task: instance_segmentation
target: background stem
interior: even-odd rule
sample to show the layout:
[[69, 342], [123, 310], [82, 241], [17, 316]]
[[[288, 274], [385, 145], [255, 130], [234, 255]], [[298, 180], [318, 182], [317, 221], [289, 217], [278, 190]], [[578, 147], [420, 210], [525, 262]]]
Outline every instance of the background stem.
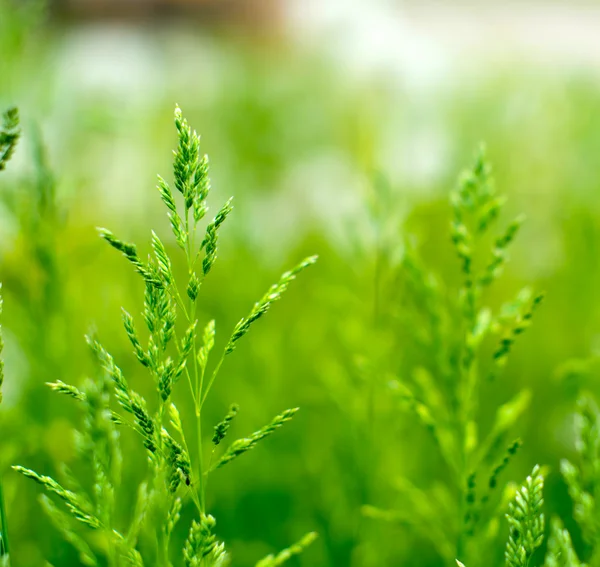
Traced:
[[2, 481], [0, 478], [0, 535], [1, 539], [0, 546], [0, 557], [8, 556], [9, 552], [9, 543], [6, 512], [5, 507]]

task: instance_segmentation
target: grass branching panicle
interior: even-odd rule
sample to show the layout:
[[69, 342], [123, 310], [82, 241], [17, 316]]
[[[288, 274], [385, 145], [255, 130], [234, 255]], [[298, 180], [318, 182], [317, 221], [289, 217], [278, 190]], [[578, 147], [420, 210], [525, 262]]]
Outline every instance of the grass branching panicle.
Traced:
[[[207, 567], [223, 566], [230, 562], [223, 543], [215, 535], [216, 521], [207, 511], [206, 487], [209, 474], [251, 449], [293, 417], [298, 408], [286, 410], [249, 437], [236, 440], [222, 452], [220, 445], [232, 425], [239, 406], [233, 405], [223, 420], [215, 426], [212, 441], [207, 441], [203, 433], [203, 407], [227, 356], [233, 352], [238, 342], [283, 294], [299, 272], [315, 262], [315, 257], [308, 258], [282, 276], [235, 327], [223, 350], [214, 362], [210, 359], [215, 345], [215, 321], [201, 322], [197, 320], [197, 305], [204, 280], [211, 271], [217, 258], [219, 231], [232, 210], [231, 198], [202, 229], [202, 222], [209, 211], [207, 201], [210, 191], [207, 157], [200, 154], [200, 140], [177, 108], [174, 115], [179, 145], [174, 153], [173, 186], [159, 176], [158, 191], [166, 209], [177, 250], [185, 268], [185, 281], [178, 281], [174, 267], [181, 260], [170, 256], [168, 248], [156, 231], [151, 233], [151, 253], [146, 259], [141, 256], [136, 245], [122, 240], [106, 229], [99, 229], [100, 236], [112, 247], [124, 255], [141, 277], [144, 288], [144, 306], [140, 324], [128, 311], [123, 310], [123, 325], [135, 358], [154, 382], [154, 399], [146, 399], [134, 389], [118, 363], [95, 335], [86, 339], [99, 364], [98, 377], [78, 388], [58, 381], [49, 385], [53, 390], [76, 400], [83, 407], [84, 423], [77, 435], [77, 447], [90, 468], [93, 479], [92, 489], [86, 490], [72, 481], [61, 484], [49, 477], [20, 466], [16, 470], [42, 485], [53, 499], [43, 498], [43, 508], [78, 553], [83, 564], [120, 567], [125, 565]], [[135, 507], [125, 526], [116, 510], [123, 466], [119, 437], [124, 426], [136, 432], [147, 454], [148, 468], [146, 477], [140, 484]], [[172, 535], [181, 519], [182, 506], [190, 499], [197, 519], [192, 520], [184, 546], [178, 553], [173, 549]], [[190, 431], [184, 423], [173, 399], [173, 392], [181, 385], [187, 389], [194, 407], [195, 427]], [[314, 535], [310, 534], [278, 555], [266, 558], [258, 565], [279, 565], [313, 541]], [[66, 514], [53, 500], [65, 506]], [[99, 534], [88, 538], [90, 530]], [[120, 410], [114, 411], [112, 399]]]
[[[0, 171], [4, 170], [7, 162], [13, 154], [20, 135], [19, 116], [17, 108], [11, 108], [3, 114], [0, 129]], [[0, 470], [0, 565], [5, 566], [9, 565], [9, 554], [8, 523], [4, 498], [4, 494], [2, 478], [4, 471]], [[4, 343], [0, 325], [0, 405], [2, 402], [2, 388], [4, 381], [4, 361], [2, 357], [2, 352], [4, 348]], [[0, 317], [2, 313], [2, 297], [0, 294]], [[2, 439], [1, 431], [0, 433], [0, 439]]]
[[[600, 486], [600, 415], [597, 405], [590, 396], [584, 396], [579, 400], [575, 423], [575, 448], [578, 458], [576, 464], [564, 459], [561, 463], [561, 472], [568, 489], [569, 495], [573, 502], [573, 511], [574, 517], [580, 528], [585, 541], [591, 546], [598, 548], [600, 541], [600, 507], [596, 500]], [[600, 559], [600, 548], [597, 553]]]
[[427, 491], [406, 480], [396, 483], [411, 512], [379, 510], [370, 506], [365, 508], [368, 515], [413, 525], [421, 536], [429, 540], [442, 558], [449, 564], [458, 556], [466, 565], [477, 565], [489, 561], [489, 551], [499, 537], [499, 519], [505, 503], [502, 499], [503, 477], [507, 467], [521, 446], [521, 442], [512, 431], [517, 420], [527, 409], [531, 395], [524, 389], [495, 409], [495, 418], [484, 429], [481, 409], [482, 388], [501, 373], [518, 337], [527, 329], [544, 295], [525, 288], [513, 300], [496, 309], [489, 307], [487, 291], [499, 278], [508, 260], [508, 251], [523, 223], [520, 217], [496, 232], [505, 198], [496, 191], [488, 158], [481, 149], [471, 168], [462, 174], [457, 187], [451, 194], [451, 242], [458, 259], [461, 283], [457, 290], [446, 287], [439, 277], [425, 268], [413, 245], [407, 245], [401, 273], [405, 291], [407, 330], [411, 360], [419, 353], [418, 367], [408, 368], [407, 376], [401, 380], [392, 376], [389, 381], [392, 393], [403, 407], [412, 414], [431, 435], [447, 468], [448, 474], [434, 492]]
[[600, 489], [600, 412], [596, 403], [590, 395], [583, 395], [578, 402], [575, 418], [575, 450], [577, 458], [574, 463], [564, 458], [561, 462], [560, 470], [572, 502], [573, 516], [585, 545], [584, 554], [579, 555], [585, 559], [585, 564], [581, 561], [573, 545], [571, 535], [559, 518], [552, 518], [548, 550], [546, 558], [546, 567], [565, 566], [569, 567], [592, 566], [600, 565], [600, 506], [598, 502], [598, 496]]
[[524, 484], [517, 492], [513, 500], [510, 504], [507, 516], [510, 531], [505, 554], [506, 567], [529, 567], [531, 559], [534, 553], [542, 544], [544, 536], [545, 520], [542, 509], [544, 501], [543, 496], [544, 480], [539, 466], [536, 466]]

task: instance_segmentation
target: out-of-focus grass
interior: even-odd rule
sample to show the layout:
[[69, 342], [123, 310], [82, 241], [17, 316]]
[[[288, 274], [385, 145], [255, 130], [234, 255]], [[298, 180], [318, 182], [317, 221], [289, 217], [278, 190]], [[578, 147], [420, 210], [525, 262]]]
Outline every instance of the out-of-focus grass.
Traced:
[[[490, 399], [506, 399], [521, 385], [533, 388], [532, 408], [522, 425], [523, 448], [513, 475], [519, 479], [538, 461], [554, 468], [570, 447], [569, 417], [576, 394], [582, 387], [598, 392], [599, 287], [600, 201], [598, 79], [581, 71], [556, 75], [519, 67], [490, 71], [421, 100], [394, 81], [360, 85], [349, 80], [343, 71], [274, 38], [260, 41], [182, 27], [176, 30], [71, 29], [44, 25], [27, 30], [32, 18], [16, 19], [2, 2], [0, 107], [18, 102], [25, 120], [25, 136], [11, 171], [0, 182], [0, 278], [5, 285], [6, 409], [2, 422], [0, 467], [25, 459], [38, 470], [52, 472], [74, 458], [68, 423], [73, 417], [70, 404], [46, 393], [43, 382], [58, 379], [76, 382], [90, 369], [82, 334], [93, 324], [139, 389], [144, 390], [119, 327], [119, 306], [135, 311], [137, 277], [98, 242], [93, 226], [109, 224], [135, 241], [138, 221], [164, 227], [153, 173], [168, 170], [167, 148], [173, 147], [170, 119], [173, 102], [178, 102], [201, 132], [212, 163], [213, 183], [219, 196], [236, 195], [236, 222], [224, 229], [219, 261], [205, 289], [204, 315], [231, 327], [279, 272], [299, 256], [318, 251], [319, 267], [271, 313], [250, 344], [241, 346], [215, 390], [215, 424], [233, 397], [245, 401], [237, 426], [242, 432], [286, 406], [302, 406], [294, 427], [216, 479], [210, 508], [219, 519], [219, 533], [242, 565], [268, 551], [265, 541], [280, 548], [312, 528], [323, 537], [298, 564], [366, 566], [388, 564], [440, 565], [433, 551], [403, 527], [374, 525], [359, 514], [367, 500], [395, 501], [389, 480], [397, 473], [433, 484], [439, 472], [427, 438], [385, 398], [379, 401], [376, 431], [366, 414], [364, 360], [385, 356], [400, 374], [407, 369], [402, 337], [390, 317], [403, 303], [393, 283], [404, 234], [415, 233], [424, 256], [449, 283], [459, 278], [448, 238], [448, 191], [479, 140], [486, 139], [498, 182], [509, 196], [509, 213], [524, 212], [528, 218], [497, 297], [511, 295], [527, 282], [547, 291], [547, 301], [532, 328], [516, 348], [503, 379], [489, 391]], [[6, 474], [14, 565], [77, 565], [75, 555], [38, 513], [34, 488]], [[569, 513], [563, 485], [551, 474], [546, 495], [550, 508]], [[391, 190], [385, 194], [371, 190], [374, 168], [389, 173]], [[231, 279], [244, 279], [235, 298], [221, 296]], [[41, 160], [35, 133], [38, 127], [48, 151], [47, 164]], [[94, 59], [93, 54], [112, 44], [113, 59]], [[374, 311], [384, 313], [384, 326], [374, 324]]]

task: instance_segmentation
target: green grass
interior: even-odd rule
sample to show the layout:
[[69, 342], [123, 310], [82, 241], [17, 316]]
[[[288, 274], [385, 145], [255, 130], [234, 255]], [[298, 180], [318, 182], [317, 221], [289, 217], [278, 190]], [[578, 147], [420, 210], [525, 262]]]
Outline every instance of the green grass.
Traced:
[[399, 315], [404, 332], [403, 349], [408, 351], [409, 369], [406, 377], [399, 377], [383, 358], [371, 362], [369, 379], [379, 384], [380, 394], [391, 397], [393, 406], [406, 411], [430, 434], [444, 469], [444, 479], [428, 490], [405, 476], [392, 481], [401, 499], [399, 509], [388, 509], [367, 505], [363, 510], [368, 517], [409, 525], [427, 541], [447, 565], [457, 557], [466, 564], [480, 564], [494, 556], [489, 551], [498, 546], [498, 519], [504, 505], [502, 498], [505, 470], [523, 445], [514, 428], [529, 406], [531, 393], [523, 389], [495, 408], [493, 421], [488, 424], [481, 414], [481, 398], [494, 382], [499, 381], [515, 343], [529, 326], [543, 296], [526, 287], [519, 291], [514, 299], [494, 308], [489, 303], [489, 289], [501, 276], [508, 258], [508, 251], [522, 223], [520, 218], [508, 223], [505, 228], [495, 228], [505, 200], [496, 190], [490, 164], [481, 150], [472, 168], [463, 173], [451, 198], [452, 217], [449, 234], [457, 257], [461, 283], [455, 288], [446, 286], [439, 277], [425, 268], [414, 245], [407, 243], [395, 284], [401, 287], [404, 303]]
[[[157, 233], [152, 231], [152, 252], [147, 261], [142, 260], [135, 245], [121, 240], [105, 229], [99, 229], [101, 237], [131, 263], [144, 284], [144, 304], [142, 318], [147, 328], [143, 335], [137, 331], [133, 316], [124, 310], [124, 328], [138, 362], [147, 370], [155, 386], [154, 399], [147, 399], [132, 389], [114, 358], [94, 336], [88, 336], [87, 341], [100, 366], [95, 380], [88, 381], [81, 388], [59, 381], [49, 383], [50, 388], [79, 402], [83, 409], [83, 426], [77, 431], [78, 449], [92, 476], [91, 486], [86, 486], [85, 478], [65, 484], [21, 466], [12, 468], [41, 485], [66, 508], [67, 515], [49, 498], [42, 498], [43, 507], [55, 526], [76, 549], [83, 564], [97, 565], [103, 562], [112, 567], [124, 565], [175, 565], [218, 567], [229, 562], [225, 547], [214, 535], [216, 522], [206, 506], [206, 492], [209, 479], [217, 470], [246, 453], [292, 418], [298, 408], [286, 410], [247, 438], [238, 439], [219, 455], [218, 446], [228, 432], [238, 407], [216, 426], [211, 448], [203, 436], [204, 405], [226, 359], [236, 348], [238, 343], [281, 296], [300, 271], [315, 263], [317, 257], [309, 257], [283, 275], [235, 326], [219, 358], [210, 366], [210, 355], [215, 345], [215, 320], [209, 321], [200, 334], [196, 308], [201, 289], [216, 260], [219, 229], [232, 210], [231, 199], [224, 204], [200, 235], [200, 225], [208, 211], [207, 199], [209, 195], [208, 158], [200, 154], [200, 141], [177, 107], [174, 117], [179, 143], [174, 155], [174, 191], [161, 176], [157, 182], [160, 196], [167, 210], [175, 245], [184, 260], [184, 284], [177, 283], [174, 263]], [[123, 527], [118, 521], [122, 468], [136, 466], [124, 459], [119, 441], [121, 430], [127, 427], [137, 433], [146, 452], [147, 473], [138, 486], [134, 512]], [[172, 396], [179, 381], [187, 384], [195, 415], [195, 428], [186, 429]], [[196, 509], [183, 549], [176, 553], [171, 549], [171, 537], [181, 517], [182, 507], [191, 501]], [[314, 537], [310, 535], [288, 550], [262, 560], [259, 565], [278, 565], [310, 543]], [[88, 543], [97, 532], [102, 545]]]
[[[451, 195], [449, 239], [459, 262], [457, 284], [444, 284], [439, 276], [425, 269], [417, 244], [405, 239], [399, 262], [388, 252], [394, 240], [381, 241], [375, 284], [374, 317], [362, 330], [375, 333], [383, 349], [364, 342], [355, 356], [364, 382], [340, 406], [367, 447], [363, 453], [358, 444], [351, 447], [351, 457], [366, 467], [355, 476], [365, 484], [353, 514], [394, 524], [393, 530], [409, 529], [428, 543], [442, 564], [499, 564], [503, 539], [507, 539], [505, 561], [508, 567], [529, 567], [544, 538], [543, 483], [538, 466], [511, 502], [512, 486], [501, 479], [523, 444], [512, 431], [529, 409], [531, 393], [524, 389], [496, 407], [495, 418], [487, 421], [481, 411], [481, 399], [504, 375], [509, 358], [544, 297], [523, 287], [512, 301], [494, 306], [489, 291], [505, 269], [509, 249], [523, 221], [519, 217], [494, 234], [505, 200], [495, 189], [490, 165], [482, 151]], [[174, 154], [172, 185], [159, 176], [158, 193], [167, 213], [171, 236], [164, 240], [153, 230], [146, 260], [135, 245], [99, 228], [102, 239], [125, 257], [144, 292], [140, 321], [123, 308], [124, 334], [132, 350], [129, 355], [148, 376], [141, 394], [132, 386], [121, 365], [99, 340], [101, 330], [86, 338], [95, 359], [91, 378], [77, 386], [58, 380], [48, 383], [51, 389], [78, 403], [83, 420], [75, 432], [77, 461], [71, 459], [78, 475], [63, 470], [60, 481], [20, 465], [12, 468], [43, 486], [48, 494], [39, 500], [50, 522], [74, 551], [81, 565], [175, 565], [220, 566], [230, 561], [211, 509], [218, 508], [218, 495], [209, 505], [207, 488], [221, 468], [248, 452], [294, 417], [298, 408], [284, 410], [263, 427], [221, 449], [221, 443], [236, 424], [240, 406], [235, 403], [213, 429], [210, 442], [204, 428], [212, 389], [220, 383], [217, 379], [248, 332], [282, 295], [299, 273], [316, 261], [311, 256], [283, 274], [236, 324], [218, 348], [215, 319], [199, 320], [199, 304], [218, 255], [221, 228], [233, 210], [230, 198], [207, 223], [209, 193], [208, 158], [200, 153], [200, 140], [177, 108], [174, 117], [179, 142]], [[598, 443], [595, 405], [582, 402], [577, 446], [582, 462], [580, 470], [565, 461], [562, 468], [577, 518], [590, 549], [595, 549], [594, 485]], [[400, 410], [430, 435], [443, 473], [431, 488], [420, 486], [407, 473], [388, 479], [394, 468], [389, 465]], [[360, 519], [353, 552], [366, 563], [390, 556], [390, 540], [385, 541]], [[547, 564], [567, 556], [578, 561], [570, 536], [558, 519], [553, 520]], [[281, 564], [302, 552], [316, 537], [312, 531], [294, 545], [257, 562], [262, 567]], [[4, 156], [10, 157], [18, 136], [16, 113], [6, 115]], [[383, 479], [397, 493], [398, 507], [386, 509], [375, 506]], [[8, 515], [2, 506], [2, 552], [8, 557]], [[509, 521], [508, 539], [500, 521], [505, 513]], [[361, 419], [350, 410], [353, 406], [364, 412]], [[130, 449], [136, 437], [142, 452]]]
[[[63, 471], [63, 482], [20, 465], [12, 468], [41, 485], [49, 493], [39, 500], [49, 520], [75, 551], [82, 565], [177, 565], [215, 567], [230, 563], [229, 554], [216, 534], [216, 522], [207, 505], [208, 482], [218, 470], [248, 452], [294, 417], [298, 408], [284, 410], [263, 427], [219, 450], [241, 408], [235, 403], [214, 428], [210, 444], [203, 433], [207, 400], [221, 370], [247, 333], [281, 296], [298, 274], [317, 260], [310, 256], [280, 278], [236, 325], [223, 343], [221, 355], [211, 359], [216, 341], [215, 319], [199, 326], [198, 301], [216, 261], [221, 227], [233, 209], [229, 198], [210, 222], [205, 222], [209, 192], [208, 158], [200, 153], [200, 140], [177, 108], [174, 115], [179, 144], [173, 155], [173, 189], [163, 177], [158, 177], [158, 192], [167, 212], [172, 235], [170, 245], [183, 261], [181, 266], [156, 231], [151, 231], [150, 255], [144, 261], [136, 245], [120, 239], [107, 229], [98, 229], [102, 239], [126, 258], [143, 285], [143, 333], [138, 330], [136, 318], [123, 308], [124, 331], [138, 363], [150, 376], [152, 396], [139, 394], [130, 384], [121, 367], [94, 334], [86, 338], [96, 361], [93, 377], [77, 387], [60, 380], [48, 383], [51, 389], [79, 403], [83, 418], [75, 436], [81, 479]], [[515, 343], [529, 326], [544, 295], [523, 288], [512, 301], [493, 309], [487, 305], [489, 288], [500, 277], [522, 220], [516, 219], [495, 235], [491, 234], [505, 200], [497, 192], [486, 156], [481, 150], [472, 168], [464, 173], [451, 197], [450, 239], [458, 259], [460, 276], [458, 288], [445, 287], [437, 276], [426, 271], [413, 244], [406, 243], [399, 266], [388, 265], [406, 303], [389, 318], [377, 314], [387, 288], [377, 279], [376, 328], [381, 337], [404, 333], [406, 359], [413, 368], [410, 379], [398, 378], [389, 366], [394, 347], [380, 350], [375, 358], [360, 359], [366, 384], [365, 421], [357, 422], [367, 443], [376, 446], [379, 422], [391, 423], [379, 404], [386, 399], [392, 421], [401, 407], [431, 434], [447, 481], [426, 491], [406, 476], [392, 482], [402, 501], [399, 510], [364, 505], [364, 516], [410, 527], [426, 541], [445, 564], [471, 565], [499, 561], [495, 554], [503, 537], [498, 522], [504, 510], [510, 527], [505, 556], [506, 567], [529, 567], [544, 539], [543, 480], [538, 466], [510, 502], [510, 484], [502, 491], [499, 481], [523, 442], [511, 439], [513, 427], [529, 407], [530, 393], [525, 389], [497, 408], [495, 419], [487, 425], [480, 412], [481, 391], [500, 379]], [[582, 533], [594, 554], [597, 535], [594, 500], [598, 454], [597, 410], [592, 401], [582, 402], [578, 418], [580, 469], [564, 460], [562, 470]], [[553, 523], [546, 564], [551, 565], [567, 556], [574, 565], [578, 561], [569, 533], [556, 518]], [[388, 456], [381, 450], [356, 455], [366, 459], [364, 499], [376, 496], [377, 466]], [[256, 566], [277, 566], [302, 552], [317, 536], [312, 531], [294, 545], [259, 561]], [[19, 133], [16, 111], [7, 112], [2, 136], [4, 164], [13, 152]], [[140, 463], [123, 454], [121, 438], [129, 430], [138, 440], [146, 455]], [[123, 478], [131, 469], [140, 472], [131, 509], [123, 508]], [[186, 425], [175, 403], [175, 389], [185, 389], [195, 425]], [[8, 518], [2, 497], [0, 509], [3, 563], [9, 564]], [[364, 523], [356, 545], [370, 545]], [[177, 533], [188, 533], [179, 549], [172, 540]], [[191, 516], [187, 528], [179, 526], [184, 512]]]
[[[94, 226], [110, 226], [121, 243], [135, 242], [141, 268], [163, 243], [186, 312], [199, 282], [190, 282], [187, 259], [165, 217], [166, 205], [152, 189], [154, 171], [168, 171], [173, 141], [171, 101], [181, 101], [191, 122], [201, 128], [211, 159], [213, 211], [200, 221], [196, 246], [232, 191], [236, 208], [212, 233], [219, 249], [209, 246], [208, 275], [197, 291], [197, 351], [210, 342], [212, 319], [217, 331], [202, 383], [205, 391], [221, 356], [224, 362], [202, 405], [203, 470], [211, 470], [204, 488], [205, 510], [219, 522], [201, 516], [194, 367], [190, 366], [192, 389], [185, 370], [170, 391], [184, 430], [191, 468], [180, 458], [172, 479], [183, 504], [161, 524], [170, 531], [171, 562], [179, 564], [201, 547], [211, 555], [224, 542], [235, 566], [288, 560], [290, 565], [370, 567], [389, 565], [503, 565], [511, 537], [518, 562], [524, 549], [529, 566], [597, 565], [596, 459], [598, 372], [600, 209], [596, 81], [583, 71], [545, 74], [535, 67], [488, 68], [475, 82], [457, 77], [425, 98], [391, 80], [355, 82], [323, 57], [274, 40], [258, 43], [236, 34], [169, 28], [152, 38], [166, 55], [151, 63], [161, 82], [138, 99], [125, 85], [110, 93], [62, 82], [71, 26], [40, 20], [37, 4], [0, 0], [0, 106], [20, 103], [24, 137], [0, 178], [0, 279], [3, 283], [6, 377], [0, 409], [0, 462], [11, 555], [13, 566], [106, 564], [109, 534], [78, 524], [55, 496], [40, 498], [40, 487], [9, 469], [16, 462], [58, 481], [63, 488], [92, 495], [92, 516], [106, 515], [122, 536], [138, 514], [152, 466], [136, 421], [112, 400], [109, 407], [128, 423], [107, 423], [103, 404], [115, 391], [82, 337], [87, 333], [109, 353], [154, 420], [162, 396], [148, 366], [143, 273], [98, 239]], [[484, 206], [493, 211], [502, 192], [508, 198], [481, 239], [461, 187], [487, 170], [473, 165], [448, 204], [457, 173], [481, 138], [487, 139], [499, 192]], [[116, 431], [124, 461], [114, 510], [97, 508], [85, 437], [74, 432], [89, 432], [107, 455]], [[505, 516], [535, 462], [543, 465], [545, 542], [531, 554], [522, 543], [534, 540], [535, 515], [519, 520], [525, 528], [513, 533]], [[292, 285], [281, 302], [227, 353], [230, 335], [262, 312], [251, 308], [279, 274], [316, 251], [320, 264]], [[137, 535], [139, 552], [150, 558], [163, 533], [141, 527]], [[320, 536], [304, 554], [292, 543], [313, 530]], [[280, 431], [262, 438], [297, 406], [303, 408]], [[190, 324], [178, 304], [178, 346]], [[170, 175], [166, 175], [180, 215], [185, 204]], [[502, 434], [486, 459], [479, 461], [495, 431]], [[167, 409], [164, 425], [182, 447]], [[475, 242], [467, 242], [460, 222], [465, 219]], [[206, 244], [195, 273], [202, 280]], [[47, 392], [46, 381], [71, 397]], [[530, 317], [540, 290], [546, 297]], [[470, 247], [472, 274], [464, 270]]]

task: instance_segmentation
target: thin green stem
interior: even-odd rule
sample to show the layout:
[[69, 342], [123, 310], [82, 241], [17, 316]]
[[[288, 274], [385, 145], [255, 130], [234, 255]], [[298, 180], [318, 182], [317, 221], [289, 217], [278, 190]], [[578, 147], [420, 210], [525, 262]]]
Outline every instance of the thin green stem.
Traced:
[[196, 418], [197, 430], [199, 468], [198, 475], [198, 481], [199, 483], [198, 492], [200, 503], [200, 510], [201, 514], [205, 514], [205, 484], [203, 466], [203, 455], [202, 432], [201, 416], [198, 411]]
[[213, 372], [205, 390], [203, 394], [199, 396], [200, 400], [200, 407], [201, 409], [204, 403], [220, 369], [224, 361], [226, 355], [226, 351], [224, 350], [222, 355]]
[[204, 486], [206, 491], [208, 484], [209, 474], [214, 469], [212, 469], [214, 457], [216, 449], [215, 445], [213, 448], [211, 452], [209, 462], [205, 472], [206, 478]]
[[171, 565], [169, 558], [169, 541], [163, 528], [158, 530], [157, 553], [159, 560], [159, 565], [166, 567], [170, 567]]
[[[190, 491], [192, 499], [197, 508], [200, 513], [204, 512], [203, 511], [198, 495], [192, 486]], [[189, 447], [188, 446], [184, 435], [181, 435], [181, 439], [182, 441], [183, 447], [187, 454], [190, 455]], [[192, 477], [193, 479], [193, 475], [192, 473]]]
[[[197, 347], [196, 340], [194, 340], [193, 347], [194, 380], [196, 393], [194, 401], [195, 407], [197, 430], [198, 456], [199, 470], [198, 469], [199, 487], [200, 513], [205, 514], [205, 490], [204, 481], [203, 458], [202, 429], [202, 406], [199, 402], [201, 394], [201, 387], [198, 369], [197, 352]], [[196, 303], [192, 299], [190, 309], [192, 319], [195, 319]]]
[[[186, 375], [190, 389], [191, 394], [194, 407], [195, 409], [197, 404], [196, 394], [194, 388], [194, 386], [188, 365], [186, 364], [184, 371]], [[179, 345], [179, 341], [176, 333], [174, 333], [175, 344], [178, 355], [181, 355], [181, 350]], [[190, 320], [186, 313], [186, 319], [189, 324]]]
[[[192, 351], [194, 370], [195, 398], [196, 415], [199, 417], [200, 415], [198, 400], [200, 399], [201, 387], [201, 381], [198, 369], [197, 352], [197, 343], [195, 339], [193, 342]], [[195, 319], [196, 313], [196, 302], [192, 299], [191, 312], [192, 321], [196, 320]]]
[[107, 539], [109, 540], [108, 545], [108, 563], [109, 567], [118, 567], [117, 556], [117, 550], [115, 545], [110, 541], [113, 536], [113, 531], [109, 529], [107, 531]]
[[189, 316], [182, 298], [176, 285], [174, 283], [170, 286], [172, 290], [172, 295], [178, 305], [184, 314], [184, 315], [188, 321], [190, 318]]
[[1, 478], [0, 480], [0, 557], [7, 556], [9, 555], [9, 543], [7, 523], [7, 519], [4, 501], [3, 486]]
[[[188, 377], [194, 401], [196, 420], [196, 429], [198, 453], [198, 490], [199, 510], [201, 514], [205, 514], [205, 491], [203, 457], [202, 426], [202, 417], [201, 412], [202, 404], [198, 402], [201, 396], [197, 356], [197, 343], [194, 337], [192, 351], [194, 370], [194, 382], [188, 372]], [[188, 277], [191, 277], [194, 267], [192, 260], [192, 250], [195, 234], [195, 225], [193, 231], [190, 231], [189, 213], [189, 209], [185, 209], [185, 228], [187, 236], [186, 256], [188, 271]], [[195, 322], [196, 312], [196, 301], [190, 298], [189, 314], [188, 321], [190, 324]]]
[[207, 362], [205, 362], [202, 367], [200, 373], [199, 385], [198, 390], [198, 402], [200, 405], [200, 407], [202, 407], [203, 399], [202, 401], [201, 395], [203, 391], [204, 385], [205, 374], [206, 366]]
[[192, 381], [191, 375], [187, 367], [187, 365], [185, 370], [189, 385], [193, 403], [195, 409], [197, 406], [197, 401], [194, 389], [194, 385]]

